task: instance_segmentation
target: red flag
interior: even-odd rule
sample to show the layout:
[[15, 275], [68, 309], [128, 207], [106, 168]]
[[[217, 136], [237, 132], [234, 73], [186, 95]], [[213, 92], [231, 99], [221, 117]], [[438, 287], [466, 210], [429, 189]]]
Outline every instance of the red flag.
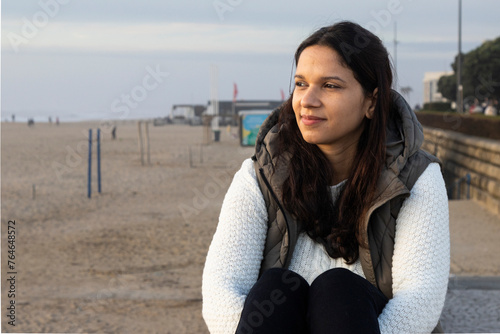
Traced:
[[233, 96], [233, 102], [236, 102], [237, 94], [238, 96], [238, 90], [237, 85], [238, 84], [234, 83]]
[[285, 99], [285, 95], [283, 89], [281, 89], [281, 98], [283, 102]]

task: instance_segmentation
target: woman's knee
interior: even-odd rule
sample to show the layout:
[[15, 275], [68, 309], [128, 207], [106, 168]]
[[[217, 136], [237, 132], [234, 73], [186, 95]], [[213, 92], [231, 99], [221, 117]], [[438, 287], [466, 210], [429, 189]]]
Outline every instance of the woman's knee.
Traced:
[[379, 332], [378, 325], [378, 317], [385, 303], [385, 296], [377, 303], [378, 290], [362, 277], [346, 269], [340, 268], [336, 268], [323, 273], [311, 284], [309, 296], [308, 311], [308, 320], [311, 332], [324, 333], [328, 333], [335, 327], [338, 333], [375, 333]]
[[247, 302], [251, 300], [254, 304], [256, 300], [269, 302], [278, 305], [285, 303], [304, 303], [307, 301], [309, 286], [306, 280], [298, 274], [289, 270], [281, 268], [272, 268], [265, 271], [250, 291], [247, 297]]
[[311, 285], [309, 293], [310, 301], [320, 305], [328, 305], [332, 307], [340, 306], [345, 307], [349, 305], [357, 309], [361, 304], [365, 304], [369, 307], [374, 308], [377, 313], [380, 313], [388, 300], [377, 288], [364, 278], [344, 268], [336, 268], [325, 272], [316, 278], [316, 279]]
[[275, 333], [285, 329], [285, 333], [302, 333], [305, 329], [306, 324], [305, 315], [307, 311], [307, 302], [309, 285], [301, 276], [296, 273], [289, 270], [278, 268], [272, 268], [263, 273], [263, 274], [252, 288], [247, 297], [241, 317], [237, 333]]
[[360, 283], [360, 279], [363, 280], [363, 278], [347, 269], [343, 268], [334, 268], [336, 269], [331, 269], [323, 273], [316, 278], [311, 285], [311, 288], [316, 287], [323, 287], [328, 286], [329, 289], [340, 289], [342, 290], [351, 286], [356, 285]]
[[296, 273], [290, 270], [282, 268], [270, 268], [264, 272], [258, 281], [258, 285], [271, 285], [285, 289], [293, 292], [302, 289], [310, 287], [307, 282], [303, 277]]

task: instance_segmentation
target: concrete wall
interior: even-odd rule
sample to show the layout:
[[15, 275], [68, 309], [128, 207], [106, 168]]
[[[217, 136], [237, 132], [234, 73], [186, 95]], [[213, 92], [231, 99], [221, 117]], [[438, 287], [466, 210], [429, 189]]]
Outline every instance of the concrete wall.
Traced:
[[[432, 128], [424, 128], [424, 134], [425, 138], [423, 149], [437, 156], [443, 162], [443, 172], [450, 199], [466, 199], [469, 190], [470, 199], [474, 200], [484, 205], [495, 214], [500, 215], [500, 141], [468, 136], [455, 132]], [[470, 174], [470, 187], [468, 190], [466, 175]]]

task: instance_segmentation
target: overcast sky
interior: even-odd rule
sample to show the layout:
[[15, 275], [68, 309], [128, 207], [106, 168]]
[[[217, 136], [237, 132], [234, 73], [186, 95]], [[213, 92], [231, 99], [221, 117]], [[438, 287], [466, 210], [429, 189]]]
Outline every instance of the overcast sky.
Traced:
[[[397, 71], [399, 86], [411, 86], [410, 105], [423, 102], [423, 72], [449, 70], [458, 49], [458, 0], [384, 0], [380, 1], [296, 0], [141, 0], [5, 0], [1, 3], [2, 51], [1, 66], [2, 120], [14, 113], [19, 121], [31, 117], [41, 121], [58, 116], [63, 121], [117, 118], [148, 118], [168, 115], [173, 104], [205, 104], [210, 97], [210, 68], [212, 64], [218, 67], [218, 99], [232, 99], [234, 82], [238, 85], [238, 99], [281, 99], [281, 88], [288, 95], [293, 56], [297, 45], [317, 28], [342, 20], [352, 20], [376, 33], [384, 42], [389, 52], [394, 53], [394, 26], [397, 21]], [[463, 0], [463, 35], [462, 50], [466, 52], [479, 46], [483, 41], [500, 36], [500, 0]]]

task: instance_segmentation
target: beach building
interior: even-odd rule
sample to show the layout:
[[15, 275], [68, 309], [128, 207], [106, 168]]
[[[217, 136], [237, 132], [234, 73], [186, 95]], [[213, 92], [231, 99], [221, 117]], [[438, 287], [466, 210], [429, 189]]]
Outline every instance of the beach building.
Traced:
[[[284, 102], [280, 100], [238, 100], [234, 101], [230, 100], [217, 101], [218, 109], [219, 126], [231, 125], [235, 126], [239, 124], [239, 112], [253, 110], [267, 110], [272, 111]], [[168, 123], [179, 124], [202, 125], [204, 116], [214, 116], [215, 112], [211, 101], [207, 101], [207, 105], [191, 104], [176, 104], [172, 106], [170, 114], [168, 117], [155, 119], [155, 125], [163, 125]]]
[[171, 112], [169, 118], [172, 123], [197, 125], [201, 124], [201, 119], [203, 114], [206, 110], [207, 106], [203, 105], [185, 104], [178, 104], [172, 106]]
[[447, 75], [452, 75], [454, 72], [425, 72], [424, 75], [423, 86], [424, 84], [424, 100], [423, 98], [424, 103], [439, 102], [448, 102], [448, 100], [442, 96], [440, 92], [438, 92], [438, 82], [441, 77]]
[[[243, 111], [256, 110], [273, 110], [282, 104], [285, 101], [277, 100], [238, 100], [234, 101], [230, 100], [222, 100], [218, 102], [218, 107], [219, 125], [223, 126], [226, 125], [238, 125], [239, 119], [239, 112]], [[212, 100], [207, 103], [207, 114], [212, 115], [213, 113], [213, 109], [211, 105]]]

